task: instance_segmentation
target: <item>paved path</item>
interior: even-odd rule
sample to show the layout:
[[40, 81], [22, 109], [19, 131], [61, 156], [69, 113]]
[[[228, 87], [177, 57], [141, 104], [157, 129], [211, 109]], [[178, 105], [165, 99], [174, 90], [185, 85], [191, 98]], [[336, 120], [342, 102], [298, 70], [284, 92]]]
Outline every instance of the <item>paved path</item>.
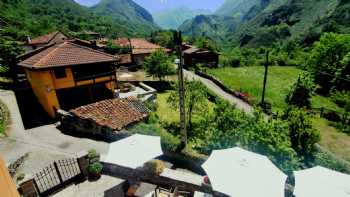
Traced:
[[220, 97], [226, 100], [232, 104], [233, 104], [239, 109], [247, 113], [252, 113], [253, 111], [253, 107], [240, 99], [229, 94], [223, 90], [218, 86], [210, 80], [207, 79], [199, 76], [190, 71], [184, 70], [184, 76], [189, 80], [198, 80], [202, 82], [205, 86], [216, 94]]
[[45, 166], [55, 160], [67, 157], [74, 157], [78, 153], [82, 151], [86, 151], [93, 148], [102, 154], [106, 154], [108, 151], [108, 143], [82, 138], [78, 138], [63, 134], [61, 131], [56, 128], [56, 125], [47, 125], [33, 129], [25, 130], [23, 124], [17, 103], [17, 101], [13, 91], [0, 90], [0, 99], [8, 108], [10, 112], [10, 123], [7, 129], [8, 137], [0, 138], [0, 154], [4, 159], [8, 163], [12, 162], [29, 152], [23, 171], [24, 173], [28, 172], [32, 172]]

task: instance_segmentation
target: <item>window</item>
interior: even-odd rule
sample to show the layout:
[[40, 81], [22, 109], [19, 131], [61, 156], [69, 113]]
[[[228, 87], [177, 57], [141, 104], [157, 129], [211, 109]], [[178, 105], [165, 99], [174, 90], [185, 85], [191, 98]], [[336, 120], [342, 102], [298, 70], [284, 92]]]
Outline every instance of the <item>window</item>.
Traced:
[[57, 79], [66, 78], [67, 76], [66, 77], [66, 72], [64, 68], [59, 68], [54, 70], [55, 78]]

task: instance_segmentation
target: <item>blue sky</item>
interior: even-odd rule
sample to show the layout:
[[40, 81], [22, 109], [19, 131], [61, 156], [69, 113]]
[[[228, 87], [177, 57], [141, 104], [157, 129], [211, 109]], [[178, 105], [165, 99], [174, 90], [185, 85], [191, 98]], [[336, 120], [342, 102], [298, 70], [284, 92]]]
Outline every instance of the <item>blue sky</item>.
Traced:
[[[182, 6], [186, 6], [193, 9], [208, 9], [213, 11], [217, 9], [224, 1], [225, 0], [134, 0], [134, 1], [148, 10], [153, 13], [159, 11], [178, 7]], [[90, 6], [95, 4], [100, 0], [74, 0], [84, 5]]]

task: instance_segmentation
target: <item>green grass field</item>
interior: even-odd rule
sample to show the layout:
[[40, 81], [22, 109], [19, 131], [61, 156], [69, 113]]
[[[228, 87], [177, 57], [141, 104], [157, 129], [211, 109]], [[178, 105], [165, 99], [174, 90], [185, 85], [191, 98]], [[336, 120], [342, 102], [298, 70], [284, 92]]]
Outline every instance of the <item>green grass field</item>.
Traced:
[[[167, 100], [170, 94], [169, 90], [168, 92], [162, 93], [157, 94], [157, 106], [158, 104], [157, 110], [157, 114], [160, 119], [160, 121], [171, 123], [172, 122], [179, 122], [180, 120], [180, 115], [178, 111], [173, 109], [167, 102]], [[209, 112], [212, 112], [215, 104], [211, 102], [208, 99], [208, 108]], [[194, 115], [193, 117], [193, 121], [198, 121], [201, 117]]]
[[[221, 80], [224, 84], [228, 85], [231, 89], [247, 93], [254, 99], [256, 103], [260, 102], [262, 93], [264, 76], [264, 67], [250, 67], [232, 68], [228, 67], [216, 69], [211, 69], [207, 72], [212, 75]], [[298, 74], [302, 71], [294, 67], [279, 67], [275, 66], [269, 68], [268, 80], [267, 82], [266, 99], [273, 105], [273, 110], [277, 110], [282, 109], [286, 107], [285, 98], [288, 93], [290, 86], [297, 80]]]

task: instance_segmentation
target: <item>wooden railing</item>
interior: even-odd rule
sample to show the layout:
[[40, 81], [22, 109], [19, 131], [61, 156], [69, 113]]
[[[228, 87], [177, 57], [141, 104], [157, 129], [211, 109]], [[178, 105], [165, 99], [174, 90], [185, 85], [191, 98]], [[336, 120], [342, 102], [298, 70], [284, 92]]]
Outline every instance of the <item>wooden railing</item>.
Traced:
[[107, 77], [110, 76], [114, 78], [112, 79], [115, 79], [115, 75], [116, 75], [115, 71], [111, 71], [109, 72], [100, 73], [93, 75], [86, 76], [82, 77], [76, 78], [73, 79], [77, 82], [79, 81], [94, 80], [97, 78]]

